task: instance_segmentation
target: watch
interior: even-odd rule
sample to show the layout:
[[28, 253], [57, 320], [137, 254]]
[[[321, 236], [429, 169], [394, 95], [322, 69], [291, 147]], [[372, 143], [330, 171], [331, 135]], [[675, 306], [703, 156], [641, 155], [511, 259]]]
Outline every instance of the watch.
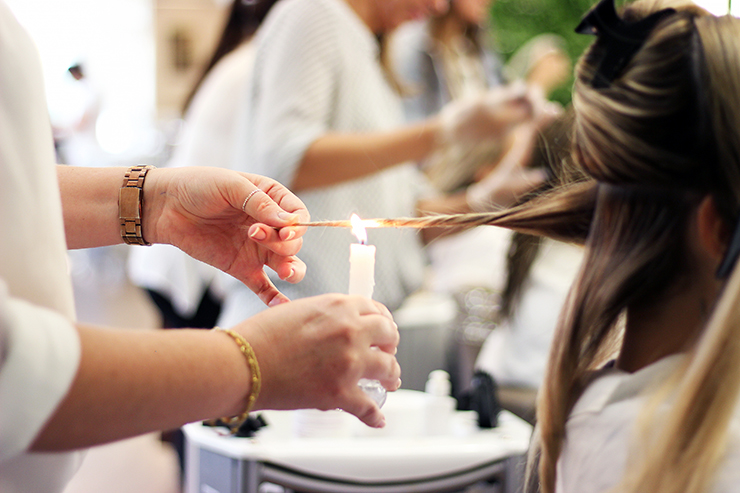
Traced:
[[133, 245], [152, 245], [143, 238], [142, 231], [142, 216], [143, 186], [145, 178], [149, 170], [156, 167], [149, 165], [137, 165], [128, 169], [125, 175], [122, 186], [119, 192], [119, 213], [121, 236], [125, 244]]

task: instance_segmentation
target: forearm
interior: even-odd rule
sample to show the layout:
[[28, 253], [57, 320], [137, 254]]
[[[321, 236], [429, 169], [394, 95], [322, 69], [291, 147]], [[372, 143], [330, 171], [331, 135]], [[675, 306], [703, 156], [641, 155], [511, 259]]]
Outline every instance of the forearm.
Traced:
[[57, 171], [62, 200], [66, 238], [70, 249], [110, 245], [122, 242], [119, 225], [118, 196], [126, 170], [125, 168], [84, 168], [59, 165]]
[[157, 430], [171, 429], [196, 420], [238, 414], [244, 410], [250, 387], [249, 368], [234, 341], [228, 335], [201, 330], [155, 331], [142, 330], [138, 331], [79, 327], [82, 349], [80, 366], [70, 391], [31, 447], [36, 451], [66, 450], [86, 447]]
[[435, 118], [420, 123], [385, 132], [344, 134], [338, 133], [331, 133], [321, 137], [310, 146], [304, 156], [292, 184], [292, 190], [296, 191], [333, 185], [372, 174], [389, 167], [409, 161], [420, 161], [435, 149], [439, 132], [439, 121]]

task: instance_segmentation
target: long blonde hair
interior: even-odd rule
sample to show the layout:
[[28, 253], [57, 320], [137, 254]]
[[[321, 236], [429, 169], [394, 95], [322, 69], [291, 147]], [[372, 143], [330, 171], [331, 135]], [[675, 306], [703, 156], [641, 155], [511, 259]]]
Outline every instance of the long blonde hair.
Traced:
[[[586, 385], [590, 372], [615, 354], [622, 336], [621, 318], [627, 313], [665, 299], [691, 281], [689, 254], [685, 242], [688, 218], [704, 196], [711, 195], [727, 224], [736, 224], [740, 209], [740, 21], [729, 16], [715, 17], [687, 2], [671, 2], [676, 12], [660, 20], [636, 55], [607, 87], [595, 88], [592, 82], [605, 49], [604, 42], [596, 41], [577, 64], [574, 91], [573, 159], [586, 177], [503, 214], [497, 224], [532, 233], [587, 243], [584, 263], [559, 320], [538, 405], [537, 437], [530, 453], [529, 489], [551, 493], [555, 490], [556, 465], [563, 446], [566, 420]], [[706, 491], [723, 450], [723, 443], [740, 384], [740, 275], [736, 272], [727, 286], [717, 312], [692, 351], [685, 373], [676, 378], [675, 402], [667, 416], [661, 415], [660, 439], [656, 440], [642, 463], [628, 470], [622, 491], [646, 492]], [[623, 8], [622, 18], [637, 21], [666, 6], [669, 2], [639, 1]]]

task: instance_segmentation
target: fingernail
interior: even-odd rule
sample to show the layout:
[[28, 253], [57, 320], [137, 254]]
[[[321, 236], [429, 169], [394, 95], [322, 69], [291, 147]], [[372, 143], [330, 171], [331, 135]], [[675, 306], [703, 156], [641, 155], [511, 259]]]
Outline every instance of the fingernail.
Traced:
[[276, 215], [281, 219], [288, 222], [298, 222], [298, 215], [294, 213], [280, 212]]
[[287, 301], [283, 300], [276, 296], [268, 303], [268, 307], [274, 307], [286, 302]]
[[255, 227], [255, 229], [249, 234], [250, 238], [255, 239], [253, 240], [259, 241], [264, 240], [267, 236], [267, 235], [261, 228], [257, 227]]
[[289, 280], [294, 276], [295, 272], [294, 268], [291, 268], [289, 275], [287, 276], [286, 277], [284, 280]]
[[295, 236], [295, 231], [290, 230], [284, 241], [288, 241], [293, 239]]

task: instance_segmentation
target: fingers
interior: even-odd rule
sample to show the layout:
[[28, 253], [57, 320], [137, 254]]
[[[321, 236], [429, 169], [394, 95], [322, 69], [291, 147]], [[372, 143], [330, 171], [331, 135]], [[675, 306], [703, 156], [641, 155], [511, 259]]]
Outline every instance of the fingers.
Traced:
[[[350, 391], [350, 397], [347, 403], [342, 409], [353, 414], [370, 427], [381, 428], [385, 426], [385, 418], [381, 411], [373, 399], [364, 393], [356, 384]], [[379, 356], [392, 359], [390, 369], [386, 367], [384, 371], [377, 375], [370, 373], [364, 378], [372, 378], [380, 381], [383, 386], [390, 391], [398, 390], [401, 384], [400, 375], [400, 367], [395, 359], [378, 351], [374, 351]]]
[[257, 295], [264, 304], [271, 307], [284, 303], [291, 301], [277, 289], [263, 270], [259, 269], [251, 273], [248, 277], [241, 279], [244, 284]]
[[[387, 353], [394, 355], [400, 339], [398, 328], [389, 310], [382, 304], [361, 296], [351, 296], [355, 302], [359, 304], [359, 313], [364, 319], [364, 323], [369, 326], [369, 330], [364, 331], [368, 336], [369, 347], [376, 347]], [[380, 321], [375, 317], [381, 317]]]
[[[269, 178], [258, 175], [243, 173], [254, 187], [248, 191], [250, 195], [257, 188], [264, 193], [255, 193], [252, 199], [247, 202], [244, 208], [245, 212], [255, 218], [258, 222], [262, 222], [274, 228], [282, 228], [294, 225], [300, 222], [306, 222], [310, 221], [310, 216], [303, 202], [283, 185]], [[294, 227], [294, 235], [301, 236], [305, 231], [305, 227]]]
[[387, 390], [394, 391], [400, 387], [401, 381], [401, 369], [395, 356], [378, 350], [374, 350], [366, 357], [366, 370], [363, 378], [378, 380]]
[[343, 406], [344, 410], [354, 415], [368, 426], [375, 428], [382, 428], [386, 425], [385, 417], [374, 401], [362, 391], [359, 387], [355, 386], [349, 399], [347, 405]]
[[295, 228], [285, 228], [277, 230], [263, 223], [256, 223], [251, 225], [248, 231], [249, 238], [275, 253], [282, 256], [287, 256], [296, 255], [302, 246], [302, 238]]
[[244, 212], [258, 221], [275, 228], [285, 227], [300, 222], [300, 214], [283, 210], [265, 191], [255, 186], [249, 192], [245, 198], [241, 207]]
[[280, 278], [284, 281], [292, 283], [296, 283], [300, 281], [305, 277], [306, 269], [306, 265], [298, 258], [294, 256], [285, 257], [279, 256], [271, 256], [267, 263], [268, 267], [275, 271]]

